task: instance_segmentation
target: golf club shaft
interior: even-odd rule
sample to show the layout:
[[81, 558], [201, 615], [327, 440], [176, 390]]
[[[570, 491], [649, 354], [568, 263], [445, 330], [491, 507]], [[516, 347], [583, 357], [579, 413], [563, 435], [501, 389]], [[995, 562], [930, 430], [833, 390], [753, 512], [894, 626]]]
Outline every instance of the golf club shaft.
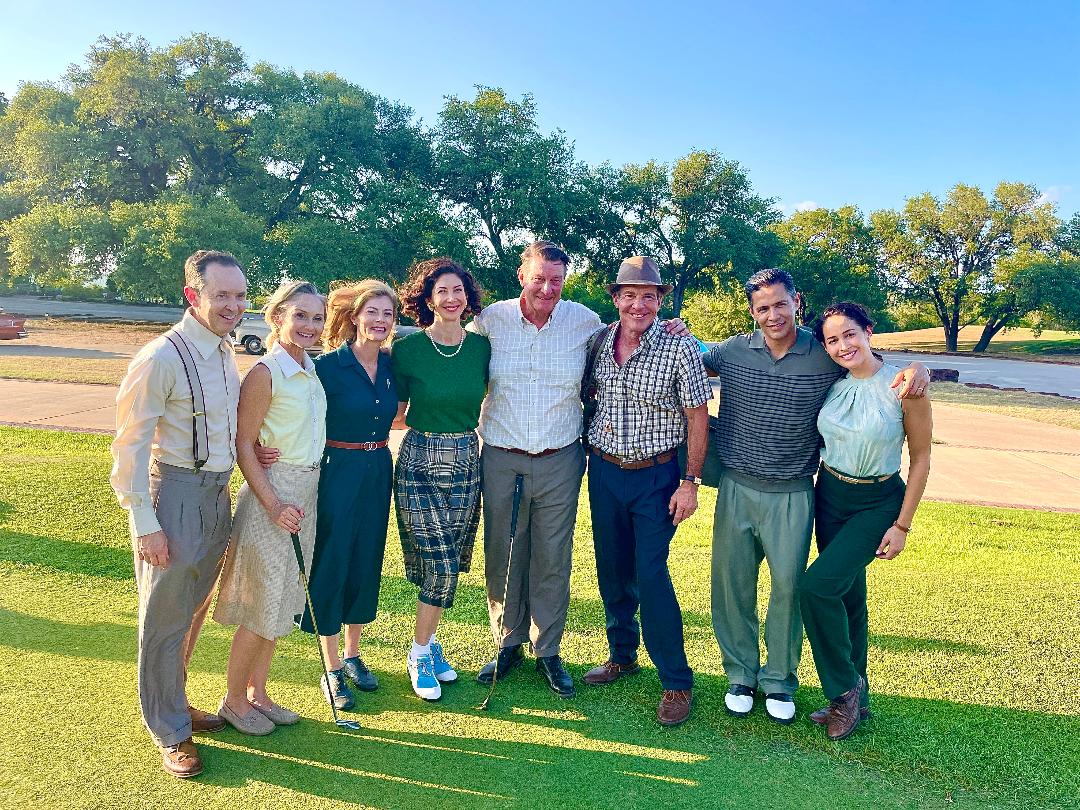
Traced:
[[304, 590], [309, 613], [315, 634], [323, 676], [327, 689], [327, 694], [335, 724], [340, 724], [335, 703], [322, 647], [321, 638], [309, 589], [304, 560], [298, 533], [291, 533], [290, 535], [299, 569], [299, 577]]

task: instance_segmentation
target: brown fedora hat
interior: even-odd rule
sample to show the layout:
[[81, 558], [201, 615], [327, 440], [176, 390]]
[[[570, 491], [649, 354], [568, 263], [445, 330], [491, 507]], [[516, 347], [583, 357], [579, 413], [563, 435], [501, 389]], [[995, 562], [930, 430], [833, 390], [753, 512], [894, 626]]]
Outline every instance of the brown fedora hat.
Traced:
[[644, 256], [635, 256], [626, 259], [621, 263], [615, 283], [606, 285], [609, 293], [614, 294], [615, 289], [620, 286], [654, 286], [660, 289], [662, 296], [670, 293], [674, 286], [662, 282], [658, 266], [652, 258]]

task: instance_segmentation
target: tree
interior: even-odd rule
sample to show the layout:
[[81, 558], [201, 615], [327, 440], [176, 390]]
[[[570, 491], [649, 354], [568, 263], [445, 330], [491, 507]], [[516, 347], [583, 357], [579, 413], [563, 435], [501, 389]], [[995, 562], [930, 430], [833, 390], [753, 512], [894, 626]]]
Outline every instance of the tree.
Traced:
[[791, 273], [802, 298], [802, 318], [806, 323], [816, 317], [824, 307], [837, 300], [850, 300], [862, 304], [880, 325], [890, 320], [886, 310], [887, 290], [878, 265], [877, 247], [871, 230], [856, 207], [846, 206], [835, 210], [821, 208], [797, 212], [783, 222], [772, 225], [770, 229], [783, 241], [786, 254], [780, 263], [781, 267]]
[[534, 100], [527, 94], [519, 102], [511, 101], [501, 89], [477, 86], [476, 98], [470, 101], [448, 96], [435, 131], [435, 172], [440, 193], [450, 207], [460, 212], [464, 227], [481, 241], [478, 258], [483, 284], [498, 297], [508, 297], [517, 291], [516, 273], [519, 263], [518, 255], [525, 244], [538, 237], [557, 240], [573, 253], [582, 246], [582, 237], [573, 229], [583, 207], [590, 205], [582, 185], [586, 172], [574, 159], [572, 146], [560, 131], [545, 136], [538, 131]]
[[601, 204], [615, 213], [615, 231], [602, 229], [590, 242], [590, 260], [595, 267], [613, 274], [620, 260], [630, 255], [649, 255], [657, 260], [666, 281], [674, 285], [671, 301], [673, 314], [678, 316], [688, 291], [712, 288], [716, 283], [747, 276], [782, 256], [780, 240], [766, 229], [779, 218], [771, 200], [754, 195], [747, 173], [734, 161], [725, 160], [717, 152], [692, 152], [671, 167], [652, 161], [642, 165], [628, 164], [617, 172], [606, 166], [600, 168], [594, 178]]
[[1043, 251], [1049, 247], [1059, 225], [1051, 203], [1041, 203], [1038, 190], [1028, 184], [1001, 182], [990, 200], [977, 188], [959, 184], [952, 189], [943, 203], [928, 193], [907, 200], [902, 212], [878, 211], [870, 217], [874, 233], [880, 241], [886, 268], [898, 290], [909, 297], [931, 301], [943, 327], [947, 351], [956, 351], [960, 328], [979, 319], [984, 321], [983, 337], [978, 344], [985, 347], [995, 334], [1024, 315], [1013, 306], [1010, 291], [1015, 265], [1005, 260], [1023, 251]]
[[754, 328], [754, 324], [742, 284], [735, 279], [720, 284], [715, 291], [703, 290], [691, 293], [687, 299], [682, 314], [695, 336], [702, 340], [719, 341], [736, 334], [746, 333]]

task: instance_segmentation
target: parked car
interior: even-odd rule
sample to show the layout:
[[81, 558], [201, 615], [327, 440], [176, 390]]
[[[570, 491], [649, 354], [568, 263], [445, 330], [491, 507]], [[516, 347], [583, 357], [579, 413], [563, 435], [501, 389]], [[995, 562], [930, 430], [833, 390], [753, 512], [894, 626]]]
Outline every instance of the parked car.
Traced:
[[[270, 331], [269, 325], [265, 321], [261, 312], [251, 312], [245, 314], [240, 322], [231, 334], [234, 347], [241, 348], [250, 355], [260, 355], [266, 351], [266, 341]], [[395, 331], [395, 339], [399, 338], [417, 331], [418, 327], [398, 324]], [[321, 345], [317, 345], [308, 350], [309, 354], [316, 355], [321, 353]]]
[[13, 339], [18, 339], [28, 337], [28, 332], [25, 327], [26, 317], [5, 313], [0, 310], [0, 339], [4, 340]]

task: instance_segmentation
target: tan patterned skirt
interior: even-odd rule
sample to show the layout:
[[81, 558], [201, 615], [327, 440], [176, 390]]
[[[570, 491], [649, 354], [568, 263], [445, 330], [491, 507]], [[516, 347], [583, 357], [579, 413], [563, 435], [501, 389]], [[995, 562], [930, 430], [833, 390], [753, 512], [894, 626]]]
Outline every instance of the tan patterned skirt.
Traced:
[[[303, 612], [305, 598], [289, 533], [275, 524], [245, 482], [238, 494], [231, 541], [227, 551], [213, 620], [226, 625], [241, 625], [263, 638], [276, 639], [291, 632], [295, 616]], [[306, 573], [310, 573], [316, 526], [317, 495], [320, 470], [277, 462], [266, 471], [279, 500], [299, 506], [305, 514], [301, 522], [300, 540], [304, 555]]]

